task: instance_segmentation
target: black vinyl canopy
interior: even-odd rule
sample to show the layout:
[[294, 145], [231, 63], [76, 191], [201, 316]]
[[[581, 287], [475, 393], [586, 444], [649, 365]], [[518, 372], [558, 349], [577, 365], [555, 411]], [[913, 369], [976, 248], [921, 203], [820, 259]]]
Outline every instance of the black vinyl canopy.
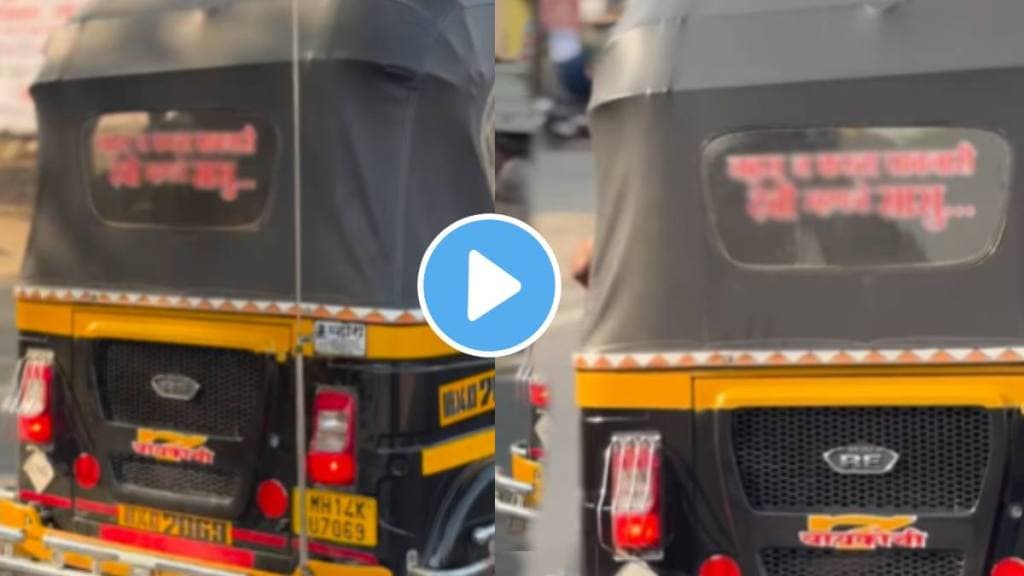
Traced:
[[[291, 2], [284, 0], [101, 0], [93, 3], [50, 39], [47, 62], [32, 90], [39, 118], [40, 172], [38, 200], [22, 275], [25, 284], [143, 291], [234, 298], [293, 299], [295, 262]], [[439, 230], [461, 217], [493, 210], [488, 113], [493, 84], [493, 0], [331, 0], [298, 3], [301, 7], [302, 260], [304, 301], [353, 306], [416, 308], [416, 274], [423, 251]]]
[[591, 114], [598, 173], [597, 235], [584, 352], [865, 347], [944, 347], [1018, 344], [1024, 340], [1024, 244], [1021, 237], [1024, 200], [1016, 173], [1024, 163], [1024, 119], [1019, 98], [1024, 92], [1024, 4], [1015, 0], [873, 2], [844, 0], [636, 0], [616, 29], [598, 64]]

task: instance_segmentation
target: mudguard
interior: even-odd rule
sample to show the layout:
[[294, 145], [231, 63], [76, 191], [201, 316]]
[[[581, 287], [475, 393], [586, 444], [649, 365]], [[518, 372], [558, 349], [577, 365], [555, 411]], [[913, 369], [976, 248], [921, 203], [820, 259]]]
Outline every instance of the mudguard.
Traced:
[[473, 531], [478, 528], [494, 525], [493, 497], [495, 488], [495, 473], [493, 460], [489, 459], [477, 462], [465, 468], [455, 479], [435, 511], [434, 520], [421, 555], [424, 567], [431, 569], [440, 569], [468, 564], [488, 555], [487, 543], [474, 542]]

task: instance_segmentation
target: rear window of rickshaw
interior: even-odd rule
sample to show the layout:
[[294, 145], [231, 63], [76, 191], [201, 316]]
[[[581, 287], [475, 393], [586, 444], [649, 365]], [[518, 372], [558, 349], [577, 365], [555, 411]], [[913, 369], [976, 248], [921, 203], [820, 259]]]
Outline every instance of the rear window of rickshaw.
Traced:
[[891, 128], [858, 128], [780, 129], [732, 133], [715, 138], [705, 146], [702, 160], [703, 182], [715, 241], [729, 259], [744, 266], [790, 268], [866, 268], [957, 265], [977, 262], [993, 252], [1003, 232], [1011, 187], [1011, 147], [1001, 135], [987, 130], [957, 127], [899, 127]]
[[266, 212], [277, 151], [276, 133], [268, 122], [254, 115], [223, 111], [134, 111], [105, 114], [95, 119], [86, 129], [86, 174], [92, 206], [99, 217], [108, 224], [184, 228], [238, 228], [258, 226]]

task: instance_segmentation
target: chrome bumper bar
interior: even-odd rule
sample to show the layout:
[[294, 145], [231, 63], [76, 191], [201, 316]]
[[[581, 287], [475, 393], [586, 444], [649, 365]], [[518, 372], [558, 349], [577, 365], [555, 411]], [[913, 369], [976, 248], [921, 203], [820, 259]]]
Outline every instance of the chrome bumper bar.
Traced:
[[493, 552], [496, 529], [494, 524], [477, 528], [472, 533], [473, 543], [486, 548], [491, 552], [488, 557], [473, 564], [463, 567], [447, 569], [431, 569], [419, 565], [419, 555], [415, 550], [411, 550], [407, 553], [406, 568], [408, 576], [489, 576], [494, 574], [494, 557]]
[[[499, 469], [496, 473], [495, 508], [495, 512], [498, 516], [509, 520], [532, 521], [537, 518], [537, 512], [526, 505], [526, 501], [534, 493], [534, 487], [529, 484], [516, 480], [506, 475]], [[517, 444], [511, 447], [512, 452], [525, 454], [525, 448]]]

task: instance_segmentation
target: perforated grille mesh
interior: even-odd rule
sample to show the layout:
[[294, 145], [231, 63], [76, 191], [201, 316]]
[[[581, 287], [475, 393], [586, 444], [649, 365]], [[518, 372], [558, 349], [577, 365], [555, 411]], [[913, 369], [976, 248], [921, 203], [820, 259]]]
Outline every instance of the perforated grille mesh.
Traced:
[[110, 458], [115, 478], [119, 484], [136, 486], [152, 490], [172, 492], [185, 497], [210, 497], [228, 499], [233, 499], [239, 491], [241, 484], [241, 478], [237, 472], [224, 468], [187, 464], [174, 464], [151, 461], [128, 455], [116, 455]]
[[964, 574], [964, 554], [952, 551], [915, 551], [889, 550], [870, 552], [843, 552], [776, 548], [762, 551], [761, 557], [765, 576], [960, 576]]
[[[229, 437], [240, 437], [244, 429], [261, 417], [259, 413], [270, 379], [270, 359], [264, 356], [231, 350], [131, 342], [105, 341], [96, 345], [95, 362], [99, 390], [108, 418], [119, 423]], [[161, 374], [185, 375], [202, 385], [195, 399], [187, 402], [161, 398], [151, 386], [152, 377]]]
[[[802, 409], [753, 409], [736, 411], [732, 417], [733, 447], [744, 491], [752, 507], [759, 510], [797, 512], [816, 510], [950, 512], [972, 510], [978, 502], [990, 457], [991, 429], [990, 415], [981, 408], [902, 408]], [[832, 470], [822, 456], [830, 449], [859, 444], [878, 446], [896, 451], [900, 456], [894, 470], [884, 475], [843, 475]]]

